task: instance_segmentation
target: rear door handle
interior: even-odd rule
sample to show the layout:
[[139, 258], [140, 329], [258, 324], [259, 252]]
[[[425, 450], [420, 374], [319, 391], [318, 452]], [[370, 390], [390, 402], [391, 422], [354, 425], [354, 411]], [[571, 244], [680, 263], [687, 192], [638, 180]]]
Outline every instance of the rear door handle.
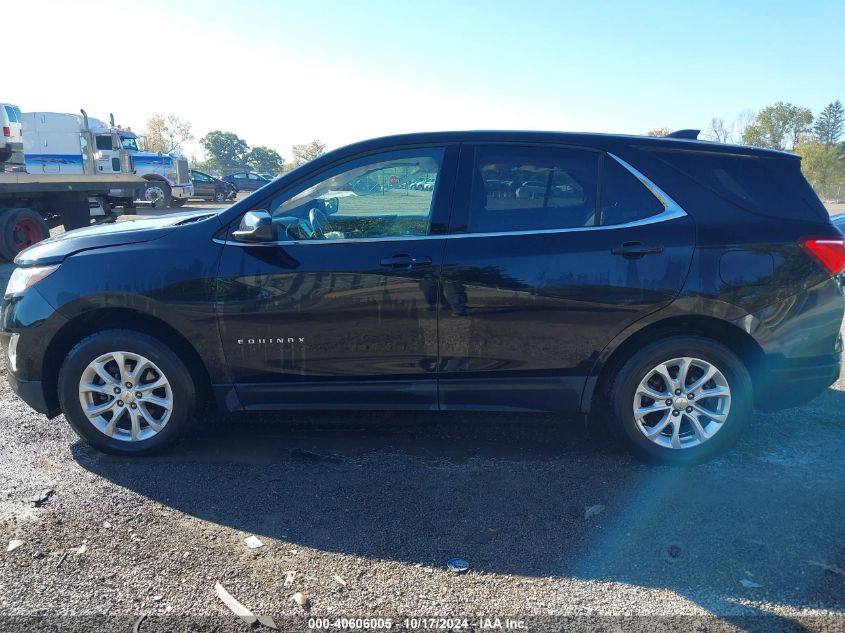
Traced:
[[387, 257], [380, 260], [381, 265], [393, 268], [408, 269], [419, 267], [429, 266], [433, 263], [430, 257], [415, 257], [405, 254], [398, 254], [391, 257]]
[[611, 254], [623, 256], [627, 259], [638, 259], [645, 255], [662, 253], [665, 248], [661, 245], [647, 245], [640, 242], [624, 242], [621, 246], [611, 249]]

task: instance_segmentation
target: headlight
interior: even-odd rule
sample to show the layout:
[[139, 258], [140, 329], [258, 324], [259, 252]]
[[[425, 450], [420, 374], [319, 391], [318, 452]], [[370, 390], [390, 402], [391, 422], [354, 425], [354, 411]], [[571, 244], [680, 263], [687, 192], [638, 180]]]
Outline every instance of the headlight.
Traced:
[[16, 294], [22, 292], [48, 276], [58, 269], [59, 265], [51, 266], [29, 267], [16, 268], [13, 272], [6, 287], [5, 296]]

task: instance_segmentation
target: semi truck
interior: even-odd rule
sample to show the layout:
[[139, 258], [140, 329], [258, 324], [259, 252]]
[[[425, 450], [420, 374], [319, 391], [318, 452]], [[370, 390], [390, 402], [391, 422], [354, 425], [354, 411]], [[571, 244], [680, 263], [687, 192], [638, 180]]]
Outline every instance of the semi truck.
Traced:
[[111, 130], [120, 138], [122, 150], [127, 151], [133, 158], [136, 174], [150, 182], [145, 191], [145, 201], [155, 208], [180, 207], [194, 195], [194, 188], [187, 159], [176, 153], [165, 154], [143, 151], [139, 137], [129, 129], [114, 126], [114, 118], [110, 115]]
[[89, 151], [93, 152], [97, 173], [118, 173], [118, 167], [126, 165], [126, 158], [131, 157], [131, 166], [135, 174], [149, 183], [143, 190], [140, 198], [136, 198], [137, 190], [112, 189], [110, 196], [112, 204], [132, 208], [136, 200], [141, 200], [156, 208], [175, 207], [182, 206], [194, 193], [188, 162], [185, 158], [176, 154], [164, 154], [142, 151], [135, 132], [115, 126], [112, 114], [108, 124], [96, 118], [69, 114], [42, 112], [23, 113], [24, 148], [27, 173], [78, 173], [79, 166], [73, 162], [67, 163], [66, 150], [79, 143], [76, 137], [82, 138], [85, 131], [94, 139]]
[[115, 192], [132, 199], [145, 198], [148, 181], [136, 175], [131, 154], [121, 150], [121, 142], [117, 134], [109, 134], [109, 151], [100, 150], [107, 142], [100, 126], [93, 128], [85, 112], [80, 115], [56, 114], [41, 121], [37, 112], [21, 115], [23, 130], [24, 162], [0, 162], [0, 257], [11, 260], [23, 249], [49, 236], [50, 225], [61, 223], [69, 230], [90, 224], [92, 215], [102, 221], [114, 220], [118, 213], [114, 208], [115, 203], [120, 201]]

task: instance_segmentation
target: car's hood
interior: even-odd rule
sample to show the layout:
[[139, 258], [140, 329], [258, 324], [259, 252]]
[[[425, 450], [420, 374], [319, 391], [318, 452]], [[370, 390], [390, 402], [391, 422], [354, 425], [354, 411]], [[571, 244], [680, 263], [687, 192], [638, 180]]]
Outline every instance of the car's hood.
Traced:
[[76, 253], [91, 249], [145, 242], [160, 238], [183, 225], [216, 217], [223, 209], [210, 209], [199, 212], [185, 212], [169, 214], [161, 217], [137, 219], [126, 219], [108, 224], [103, 224], [77, 229], [40, 242], [22, 251], [15, 259], [15, 263], [20, 266], [45, 265], [55, 264]]

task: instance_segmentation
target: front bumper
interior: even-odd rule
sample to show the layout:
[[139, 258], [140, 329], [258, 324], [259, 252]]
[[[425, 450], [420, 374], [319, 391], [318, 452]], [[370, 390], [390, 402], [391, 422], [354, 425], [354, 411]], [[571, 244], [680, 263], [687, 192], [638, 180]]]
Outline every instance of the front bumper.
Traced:
[[194, 188], [192, 184], [188, 185], [178, 186], [173, 186], [171, 189], [171, 196], [178, 199], [185, 198], [189, 198], [194, 196]]
[[10, 349], [15, 345], [10, 345], [15, 335], [5, 332], [0, 332], [0, 345], [5, 363], [8, 383], [12, 390], [28, 405], [36, 411], [53, 418], [60, 413], [57, 407], [48, 405], [44, 392], [42, 382], [38, 380], [26, 380], [19, 377], [15, 370], [16, 361], [11, 358]]
[[4, 297], [0, 313], [0, 352], [5, 363], [8, 382], [12, 389], [33, 409], [52, 418], [60, 412], [55, 396], [49, 397], [44, 388], [58, 372], [58, 367], [45, 368], [45, 359], [49, 345], [59, 331], [68, 321], [43, 298], [36, 288], [31, 288], [18, 295]]

